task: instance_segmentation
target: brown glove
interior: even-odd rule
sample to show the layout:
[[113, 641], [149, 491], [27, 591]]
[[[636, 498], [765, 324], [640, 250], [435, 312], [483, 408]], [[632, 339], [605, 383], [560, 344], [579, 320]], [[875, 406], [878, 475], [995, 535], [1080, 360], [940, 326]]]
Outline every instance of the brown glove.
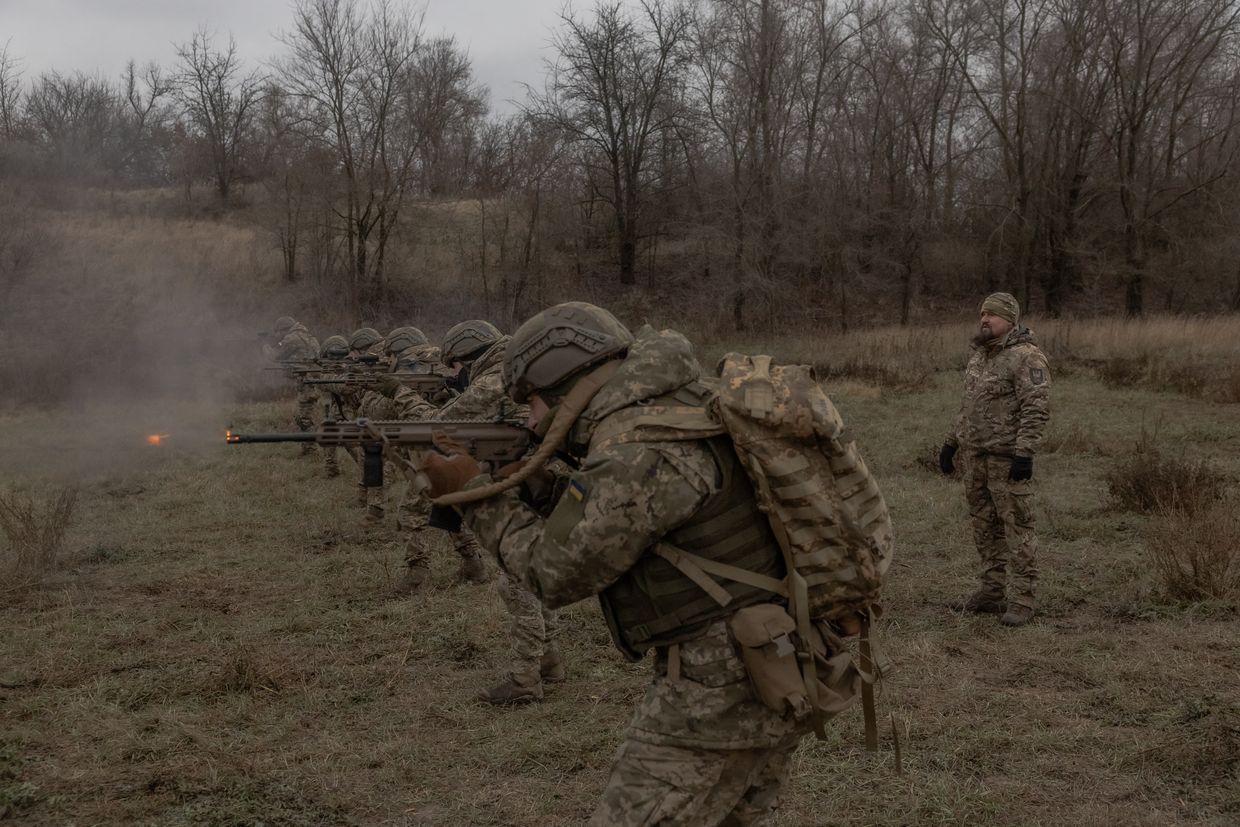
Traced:
[[481, 473], [479, 463], [469, 455], [463, 453], [445, 457], [435, 453], [427, 453], [421, 469], [430, 483], [429, 494], [432, 499], [458, 491], [467, 483]]

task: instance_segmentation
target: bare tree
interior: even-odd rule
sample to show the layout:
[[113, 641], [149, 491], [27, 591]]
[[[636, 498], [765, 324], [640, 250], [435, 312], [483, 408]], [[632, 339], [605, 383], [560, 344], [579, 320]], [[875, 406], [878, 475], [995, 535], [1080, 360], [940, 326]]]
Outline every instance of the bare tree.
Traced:
[[102, 78], [76, 73], [66, 76], [53, 71], [41, 75], [31, 87], [26, 97], [23, 120], [49, 174], [72, 179], [97, 179], [116, 166], [116, 159], [120, 153], [118, 122], [123, 106], [113, 87]]
[[537, 119], [552, 123], [570, 135], [578, 147], [577, 162], [583, 166], [593, 192], [612, 208], [617, 233], [620, 283], [634, 285], [638, 241], [641, 235], [643, 201], [658, 170], [649, 162], [653, 140], [674, 124], [682, 111], [675, 91], [681, 83], [686, 57], [684, 46], [691, 22], [685, 7], [662, 0], [642, 0], [640, 12], [633, 14], [620, 2], [599, 3], [590, 18], [578, 18], [571, 10], [561, 15], [562, 26], [552, 39], [558, 55], [544, 91], [532, 96], [527, 111]]
[[151, 62], [139, 69], [131, 59], [122, 74], [122, 93], [127, 106], [121, 118], [123, 156], [121, 160], [122, 171], [130, 180], [159, 182], [167, 179], [167, 164], [160, 156], [160, 137], [173, 116], [168, 101], [175, 88], [173, 81], [158, 64]]
[[261, 96], [264, 80], [257, 71], [245, 73], [237, 53], [235, 39], [231, 36], [222, 51], [215, 48], [213, 35], [203, 28], [195, 32], [191, 40], [177, 47], [180, 69], [176, 79], [177, 93], [189, 125], [206, 145], [211, 162], [211, 172], [216, 191], [222, 201], [227, 201], [238, 175], [253, 122], [255, 106]]
[[1167, 211], [1214, 185], [1234, 167], [1236, 118], [1234, 51], [1240, 23], [1240, 4], [1234, 0], [1104, 0], [1105, 47], [1111, 78], [1111, 116], [1107, 137], [1122, 218], [1125, 271], [1125, 310], [1132, 316], [1144, 312], [1144, 291], [1150, 245], [1158, 239], [1159, 223]]
[[307, 117], [303, 127], [309, 139], [330, 149], [339, 170], [341, 193], [334, 208], [342, 226], [347, 254], [346, 294], [354, 308], [382, 298], [387, 288], [385, 261], [387, 245], [398, 222], [420, 145], [418, 138], [409, 128], [407, 86], [422, 43], [421, 19], [390, 0], [377, 0], [365, 6], [358, 0], [300, 0], [295, 7], [293, 29], [281, 37], [290, 53], [277, 64], [283, 88], [306, 103]]
[[22, 102], [22, 74], [19, 62], [9, 51], [8, 42], [0, 50], [0, 140], [11, 141], [16, 137], [20, 109]]

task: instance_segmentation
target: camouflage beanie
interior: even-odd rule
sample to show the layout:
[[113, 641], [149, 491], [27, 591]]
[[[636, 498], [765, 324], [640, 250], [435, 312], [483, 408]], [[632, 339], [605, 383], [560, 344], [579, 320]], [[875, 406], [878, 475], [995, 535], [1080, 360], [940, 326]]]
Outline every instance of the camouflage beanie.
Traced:
[[1003, 318], [1016, 325], [1020, 314], [1020, 307], [1016, 298], [1011, 294], [1004, 292], [997, 292], [986, 297], [981, 306], [981, 310]]

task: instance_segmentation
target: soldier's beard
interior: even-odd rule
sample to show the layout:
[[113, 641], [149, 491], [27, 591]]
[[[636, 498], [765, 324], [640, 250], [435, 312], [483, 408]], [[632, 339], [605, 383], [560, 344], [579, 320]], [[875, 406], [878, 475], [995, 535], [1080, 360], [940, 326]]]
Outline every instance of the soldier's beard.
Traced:
[[978, 333], [971, 340], [974, 345], [982, 346], [987, 345], [993, 342], [998, 338], [989, 327], [979, 329]]

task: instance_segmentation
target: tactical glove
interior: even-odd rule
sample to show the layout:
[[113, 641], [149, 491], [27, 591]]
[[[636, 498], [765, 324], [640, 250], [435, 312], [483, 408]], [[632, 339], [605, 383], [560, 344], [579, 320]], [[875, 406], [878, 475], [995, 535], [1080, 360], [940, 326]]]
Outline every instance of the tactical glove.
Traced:
[[1017, 456], [1013, 458], [1010, 468], [1009, 481], [1018, 482], [1030, 480], [1033, 474], [1033, 461], [1032, 457]]
[[447, 457], [432, 452], [428, 452], [422, 466], [422, 470], [430, 482], [429, 494], [432, 499], [458, 491], [467, 483], [482, 472], [477, 461], [467, 454], [457, 454]]
[[429, 526], [435, 528], [455, 533], [460, 531], [462, 527], [462, 518], [458, 511], [450, 506], [444, 506], [432, 505], [428, 521]]
[[955, 470], [954, 461], [954, 457], [958, 449], [958, 445], [951, 443], [945, 443], [940, 450], [939, 459], [939, 466], [942, 473], [946, 475], [952, 474]]

